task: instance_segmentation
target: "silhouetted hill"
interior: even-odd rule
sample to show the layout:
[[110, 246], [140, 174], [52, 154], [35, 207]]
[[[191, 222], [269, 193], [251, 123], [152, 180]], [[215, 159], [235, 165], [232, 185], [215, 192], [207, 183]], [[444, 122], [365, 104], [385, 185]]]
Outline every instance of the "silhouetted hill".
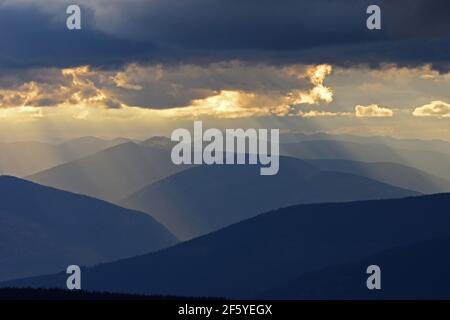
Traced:
[[[275, 289], [269, 291], [260, 297], [266, 299], [286, 299], [290, 300], [297, 299], [450, 299], [450, 237], [446, 237], [422, 242], [416, 244], [395, 248], [369, 257], [359, 261], [328, 268], [305, 274], [299, 278]], [[369, 265], [378, 265], [381, 270], [381, 290], [368, 290], [366, 286], [367, 277], [366, 270]]]
[[28, 177], [32, 181], [60, 189], [87, 195], [106, 200], [113, 201], [120, 199], [138, 190], [148, 184], [185, 169], [187, 166], [175, 166], [170, 159], [170, 151], [159, 148], [154, 148], [132, 142], [128, 142], [99, 152], [84, 158], [60, 165]]
[[313, 140], [315, 141], [305, 141], [297, 143], [280, 144], [280, 154], [295, 157], [302, 159], [335, 159], [368, 162], [391, 162], [413, 167], [431, 174], [448, 179], [450, 179], [450, 154], [443, 153], [432, 151], [414, 150], [391, 147], [387, 145], [375, 144], [365, 144], [343, 141]]
[[140, 143], [142, 145], [146, 145], [144, 146], [159, 148], [170, 151], [173, 146], [179, 142], [172, 142], [170, 138], [162, 136], [154, 136]]
[[[207, 235], [158, 252], [89, 268], [82, 271], [84, 290], [190, 296], [253, 297], [257, 297], [268, 290], [282, 285], [308, 272], [363, 259], [398, 246], [411, 245], [420, 241], [450, 236], [450, 194], [435, 195], [398, 199], [341, 203], [299, 205], [267, 213]], [[2, 286], [30, 286], [45, 287], [64, 286], [67, 275], [61, 273], [54, 275], [6, 283]], [[434, 278], [430, 269], [421, 281]], [[436, 255], [436, 263], [440, 263], [440, 257]], [[398, 269], [408, 267], [404, 264]]]
[[42, 186], [28, 181], [8, 176], [0, 176], [0, 280], [50, 273], [66, 268], [69, 264], [88, 265], [133, 256], [166, 247], [177, 242], [172, 234], [147, 214], [125, 209], [103, 201]]
[[374, 180], [346, 173], [322, 171], [312, 165], [301, 160], [285, 157], [280, 157], [280, 170], [276, 176], [260, 176], [259, 166], [253, 165], [223, 165], [201, 166], [184, 171], [157, 182], [137, 192], [119, 203], [124, 206], [147, 212], [167, 227], [180, 239], [188, 239], [217, 230], [228, 225], [244, 220], [265, 211], [302, 203], [361, 200], [366, 199], [377, 199], [403, 197], [417, 194], [416, 192], [391, 186]]

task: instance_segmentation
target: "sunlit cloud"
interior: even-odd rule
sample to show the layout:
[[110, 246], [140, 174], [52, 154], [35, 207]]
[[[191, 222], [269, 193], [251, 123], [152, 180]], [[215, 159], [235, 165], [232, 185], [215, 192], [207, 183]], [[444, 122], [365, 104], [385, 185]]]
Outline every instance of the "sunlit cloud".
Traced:
[[[281, 67], [248, 65], [235, 61], [227, 63], [215, 64], [208, 67], [185, 65], [175, 67], [130, 65], [119, 71], [109, 71], [93, 70], [88, 65], [75, 68], [62, 69], [59, 75], [61, 81], [48, 81], [40, 82], [32, 80], [14, 88], [0, 89], [0, 108], [23, 107], [59, 107], [68, 106], [108, 108], [119, 108], [132, 107], [159, 110], [162, 115], [167, 114], [178, 117], [192, 117], [204, 115], [217, 117], [230, 118], [271, 115], [284, 116], [295, 113], [296, 106], [304, 104], [314, 105], [333, 102], [333, 91], [324, 85], [325, 78], [333, 72], [330, 65]], [[80, 119], [87, 117], [84, 111], [73, 118]]]
[[193, 119], [204, 116], [233, 119], [233, 118], [254, 117], [270, 115], [277, 116], [284, 116], [289, 115], [292, 107], [285, 103], [282, 97], [276, 98], [266, 95], [258, 95], [254, 93], [235, 91], [229, 91], [225, 90], [215, 95], [202, 99], [194, 100], [190, 106], [158, 110], [152, 110], [157, 114], [163, 117], [171, 117]]
[[353, 113], [347, 112], [335, 112], [325, 111], [311, 110], [309, 111], [299, 111], [298, 114], [301, 117], [306, 118], [325, 117], [330, 117], [345, 116], [349, 116], [347, 117], [353, 116]]
[[[30, 140], [39, 135], [54, 136], [61, 134], [75, 136], [89, 135], [146, 137], [151, 132], [171, 132], [167, 129], [189, 124], [191, 120], [200, 118], [219, 127], [223, 124], [236, 123], [250, 123], [255, 126], [270, 127], [288, 124], [299, 130], [349, 130], [347, 132], [401, 135], [416, 134], [420, 125], [420, 133], [429, 137], [450, 137], [449, 129], [439, 124], [438, 118], [448, 118], [447, 103], [450, 74], [437, 72], [429, 66], [413, 68], [401, 68], [389, 66], [375, 70], [363, 67], [345, 69], [328, 65], [281, 65], [251, 64], [238, 61], [229, 61], [201, 66], [187, 64], [169, 65], [158, 64], [150, 65], [131, 64], [117, 69], [99, 69], [89, 66], [62, 69], [52, 68], [30, 69], [0, 74], [0, 138], [12, 139], [10, 132]], [[368, 122], [355, 120], [373, 117], [381, 120]], [[412, 106], [421, 106], [413, 112]], [[412, 115], [426, 117], [420, 120]]]
[[419, 117], [432, 117], [445, 118], [450, 117], [450, 104], [447, 103], [442, 101], [432, 101], [431, 103], [418, 107], [413, 111], [413, 115]]
[[366, 106], [358, 105], [355, 108], [355, 113], [356, 117], [392, 117], [394, 112], [390, 109], [385, 107], [381, 107], [375, 104], [374, 104]]
[[[327, 103], [331, 103], [333, 100], [333, 90], [329, 87], [324, 86], [324, 82], [327, 76], [331, 75], [333, 70], [332, 65], [322, 64], [307, 69], [305, 74], [301, 74], [297, 75], [301, 78], [306, 78], [310, 81], [313, 86], [313, 88], [307, 92], [301, 91], [294, 91], [289, 93], [290, 98], [292, 104], [318, 104], [322, 102]], [[294, 72], [291, 68], [288, 72]]]
[[[333, 99], [333, 94], [331, 89], [323, 85], [325, 79], [332, 71], [332, 67], [328, 65], [320, 65], [307, 68], [305, 73], [300, 73], [292, 69], [284, 69], [290, 74], [295, 74], [296, 77], [303, 79], [308, 79], [314, 87], [308, 91], [293, 90], [284, 94], [277, 92], [268, 93], [224, 90], [217, 94], [203, 99], [194, 100], [192, 104], [183, 108], [170, 109], [165, 112], [174, 116], [183, 117], [214, 116], [222, 118], [234, 118], [256, 116], [283, 116], [294, 115], [297, 109], [296, 105], [308, 104], [310, 105], [323, 103], [330, 103]], [[326, 114], [318, 112], [317, 117]], [[312, 112], [304, 117], [314, 116]]]
[[100, 76], [96, 72], [91, 70], [88, 66], [73, 68], [63, 69], [55, 75], [58, 77], [50, 82], [46, 81], [40, 82], [32, 80], [13, 88], [4, 89], [0, 88], [0, 108], [29, 107], [53, 107], [67, 105], [88, 105], [94, 107], [103, 107], [116, 108], [122, 106], [114, 97], [110, 97], [106, 91], [96, 85], [93, 78]]

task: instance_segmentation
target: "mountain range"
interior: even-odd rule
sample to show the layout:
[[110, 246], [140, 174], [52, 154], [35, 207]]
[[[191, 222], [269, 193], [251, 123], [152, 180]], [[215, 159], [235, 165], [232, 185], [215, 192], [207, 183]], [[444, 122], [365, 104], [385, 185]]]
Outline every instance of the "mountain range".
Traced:
[[[0, 157], [0, 169], [25, 175], [28, 181], [8, 176], [0, 176], [0, 280], [3, 286], [65, 287], [65, 269], [70, 264], [83, 265], [83, 289], [153, 295], [198, 296], [241, 298], [317, 298], [437, 298], [449, 296], [445, 281], [436, 283], [447, 276], [450, 219], [446, 211], [450, 203], [450, 194], [436, 194], [450, 190], [450, 155], [447, 142], [396, 139], [388, 137], [365, 137], [291, 134], [282, 136], [280, 170], [276, 176], [261, 176], [259, 165], [175, 166], [169, 158], [173, 143], [167, 137], [153, 137], [141, 142], [124, 139], [104, 140], [87, 136], [56, 145], [32, 142], [0, 144], [7, 154]], [[391, 284], [383, 294], [366, 291], [364, 265], [377, 263], [382, 266], [384, 283]], [[402, 261], [411, 267], [400, 276]], [[423, 280], [406, 283], [410, 277]]]
[[29, 276], [56, 272], [72, 264], [83, 265], [91, 265], [146, 253], [173, 245], [178, 241], [168, 230], [148, 215], [143, 213], [122, 208], [112, 204], [92, 198], [58, 190], [9, 176], [0, 176], [0, 192], [1, 196], [0, 207], [0, 280], [4, 280]]
[[332, 159], [328, 160], [305, 160], [309, 163], [322, 170], [333, 171], [353, 174], [372, 179], [395, 186], [416, 191], [421, 193], [428, 194], [450, 192], [450, 180], [429, 174], [423, 171], [410, 167], [396, 163], [382, 162], [375, 162], [369, 163], [357, 161]]
[[47, 143], [31, 141], [27, 142], [4, 143], [0, 143], [0, 174], [7, 175], [12, 175], [22, 177], [53, 167], [60, 164], [80, 158], [118, 144], [124, 143], [128, 139], [119, 138], [111, 140], [106, 140], [93, 137], [84, 137], [73, 139], [57, 145]]
[[87, 195], [101, 199], [114, 202], [128, 195], [153, 182], [190, 167], [186, 165], [175, 166], [170, 159], [170, 150], [149, 144], [140, 144], [132, 142], [127, 142], [101, 151], [89, 156], [60, 165], [27, 177], [31, 181], [68, 191]]
[[[340, 300], [359, 299], [409, 299], [413, 300], [422, 299], [426, 300], [433, 299], [450, 299], [450, 240], [449, 236], [393, 248], [354, 262], [330, 267], [324, 269], [306, 273], [300, 277], [276, 288], [269, 290], [258, 298], [265, 299], [277, 299], [287, 300], [310, 299], [336, 299]], [[365, 272], [370, 264], [379, 266], [381, 275], [380, 279], [381, 290], [367, 290], [366, 282], [369, 275]]]
[[307, 162], [294, 158], [280, 157], [280, 171], [275, 176], [261, 176], [257, 165], [216, 165], [195, 167], [170, 176], [146, 187], [119, 202], [120, 205], [148, 213], [163, 224], [180, 239], [187, 240], [219, 229], [231, 224], [253, 217], [260, 213], [279, 208], [302, 203], [342, 201], [404, 197], [418, 194], [417, 192], [396, 187], [367, 178], [348, 173], [324, 171]]
[[[190, 165], [174, 166], [170, 158], [170, 153], [173, 143], [167, 137], [153, 137], [140, 143], [128, 142], [114, 146], [75, 160], [67, 162], [31, 175], [26, 178], [38, 183], [73, 192], [79, 193], [114, 202], [120, 201], [159, 180], [191, 167]], [[450, 191], [450, 178], [449, 173], [450, 155], [433, 151], [405, 149], [394, 149], [385, 145], [377, 144], [364, 144], [342, 141], [337, 136], [330, 140], [314, 140], [295, 143], [281, 144], [281, 154], [301, 159], [307, 160], [314, 166], [323, 170], [333, 171], [354, 174], [406, 189], [428, 194]], [[446, 142], [436, 142], [437, 146]], [[418, 143], [420, 147], [426, 143]]]
[[320, 140], [304, 141], [298, 143], [280, 144], [280, 154], [303, 159], [331, 159], [348, 160], [364, 162], [387, 162], [400, 164], [412, 167], [439, 177], [450, 179], [450, 172], [449, 168], [450, 160], [450, 154], [435, 151], [394, 148], [388, 145], [350, 142], [344, 141]]
[[412, 150], [431, 151], [442, 153], [450, 154], [450, 142], [442, 140], [431, 140], [396, 138], [389, 136], [359, 136], [347, 134], [332, 134], [321, 132], [308, 134], [300, 133], [284, 133], [280, 135], [280, 143], [297, 143], [305, 141], [324, 141], [351, 142], [361, 144], [374, 144], [383, 145], [393, 149], [399, 148]]
[[[266, 213], [212, 233], [158, 252], [82, 269], [83, 290], [151, 294], [169, 294], [185, 296], [211, 296], [241, 298], [260, 297], [275, 288], [279, 288], [289, 282], [293, 283], [303, 275], [332, 267], [360, 261], [384, 264], [387, 250], [403, 246], [413, 246], [420, 242], [450, 236], [450, 216], [447, 209], [450, 205], [450, 193], [397, 199], [365, 201], [343, 203], [330, 203], [298, 205]], [[384, 274], [388, 275], [381, 286], [388, 288], [390, 278], [408, 279], [402, 273], [408, 274], [407, 270], [414, 261], [419, 266], [448, 265], [448, 242], [443, 241], [419, 250], [410, 250], [403, 265], [401, 257], [394, 257], [395, 264], [382, 267]], [[2, 286], [27, 287], [61, 287], [65, 285], [66, 273], [2, 283]], [[441, 268], [434, 269], [423, 268], [419, 282], [433, 281], [448, 274], [448, 267], [445, 274]], [[362, 273], [363, 286], [367, 277], [364, 268], [357, 267], [355, 272]], [[372, 260], [379, 253], [380, 260]], [[437, 251], [427, 251], [432, 247]], [[424, 262], [415, 260], [430, 259]], [[321, 273], [326, 278], [329, 274]]]

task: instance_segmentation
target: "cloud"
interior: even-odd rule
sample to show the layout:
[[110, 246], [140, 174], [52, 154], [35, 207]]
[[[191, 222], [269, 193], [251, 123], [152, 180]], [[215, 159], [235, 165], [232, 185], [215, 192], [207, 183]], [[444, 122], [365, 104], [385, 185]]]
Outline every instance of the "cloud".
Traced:
[[332, 65], [322, 64], [315, 67], [308, 69], [303, 77], [307, 77], [314, 86], [310, 91], [306, 93], [302, 92], [292, 92], [291, 95], [296, 97], [293, 98], [292, 104], [301, 104], [305, 103], [310, 104], [318, 104], [321, 102], [329, 103], [333, 101], [333, 92], [331, 88], [324, 86], [324, 82], [326, 77], [332, 73]]
[[394, 112], [390, 109], [385, 107], [380, 107], [375, 104], [374, 104], [366, 106], [358, 105], [355, 108], [355, 113], [356, 117], [392, 117]]
[[424, 105], [433, 100], [449, 101], [450, 97], [450, 73], [440, 73], [431, 69], [428, 65], [412, 68], [399, 67], [388, 65], [380, 69], [358, 68], [343, 68], [335, 67], [332, 74], [326, 80], [328, 86], [332, 87], [336, 98], [330, 106], [332, 109], [340, 111], [350, 111], [354, 112], [355, 105], [369, 106], [375, 102], [380, 106], [395, 106], [396, 117], [398, 115], [396, 110], [404, 110], [411, 114], [411, 106], [419, 106]]
[[[302, 93], [305, 97], [298, 103], [306, 103], [307, 98], [310, 103], [324, 102], [320, 95], [314, 93], [314, 97], [309, 97], [309, 89], [317, 87], [306, 73], [316, 69], [310, 66], [299, 65], [281, 66], [273, 66], [265, 64], [252, 64], [235, 61], [228, 61], [201, 66], [192, 64], [164, 65], [160, 64], [152, 65], [139, 65], [133, 64], [127, 66], [112, 77], [115, 86], [110, 88], [117, 97], [129, 105], [153, 108], [169, 108], [186, 106], [192, 101], [214, 96], [223, 91], [239, 91], [253, 93], [257, 95], [284, 96], [291, 92], [293, 102], [299, 100]], [[321, 82], [325, 80], [325, 74]]]
[[[291, 84], [286, 83], [287, 87], [280, 87], [280, 82], [268, 83], [262, 83], [259, 81], [251, 82], [253, 90], [245, 85], [245, 75], [239, 79], [238, 77], [232, 82], [238, 84], [238, 88], [247, 88], [247, 90], [238, 89], [230, 90], [221, 90], [211, 95], [190, 101], [190, 104], [182, 107], [172, 108], [168, 108], [162, 111], [161, 116], [174, 118], [195, 118], [207, 116], [211, 117], [232, 119], [250, 117], [273, 116], [282, 117], [296, 114], [299, 105], [315, 105], [323, 103], [330, 103], [333, 99], [333, 94], [332, 90], [324, 85], [325, 77], [332, 73], [332, 67], [328, 65], [308, 66], [302, 66], [294, 65], [275, 72], [284, 74], [284, 76], [293, 77], [301, 84], [306, 81], [314, 86], [310, 89], [306, 89], [291, 88]], [[270, 78], [259, 78], [261, 79], [271, 79]], [[308, 114], [312, 117], [312, 112]], [[253, 77], [258, 75], [253, 74]]]
[[110, 108], [135, 107], [158, 110], [169, 110], [165, 113], [177, 117], [211, 116], [223, 118], [233, 118], [270, 115], [281, 116], [296, 114], [299, 105], [312, 105], [327, 104], [333, 102], [333, 90], [325, 85], [326, 77], [332, 73], [332, 67], [328, 65], [307, 66], [301, 65], [280, 66], [256, 65], [237, 62], [228, 62], [205, 66], [187, 65], [170, 66], [154, 65], [128, 65], [119, 71], [96, 69], [86, 66], [58, 70], [36, 69], [33, 73], [29, 70], [17, 77], [22, 80], [15, 80], [9, 75], [0, 76], [0, 86], [3, 81], [6, 87], [0, 87], [0, 108], [29, 107], [53, 107], [76, 106], [94, 108]]
[[[306, 118], [313, 116], [330, 118], [350, 112], [355, 115], [354, 105], [370, 106], [374, 100], [380, 106], [396, 106], [396, 115], [400, 116], [400, 109], [410, 114], [412, 105], [424, 105], [433, 100], [447, 101], [449, 97], [450, 73], [445, 74], [434, 71], [427, 65], [417, 68], [400, 68], [393, 66], [387, 66], [380, 69], [331, 67], [330, 65], [308, 65], [296, 64], [279, 66], [273, 65], [248, 63], [240, 61], [228, 61], [204, 65], [186, 64], [170, 65], [156, 64], [152, 65], [130, 64], [118, 69], [105, 69], [86, 66], [82, 67], [60, 69], [56, 68], [35, 68], [6, 70], [0, 74], [0, 108], [24, 106], [49, 107], [75, 105], [84, 105], [91, 108], [119, 108], [127, 106], [149, 109], [177, 109], [177, 115], [189, 116], [189, 111], [193, 114], [212, 115], [219, 117], [239, 117], [273, 115], [282, 116], [297, 115], [302, 108]], [[233, 103], [233, 107], [223, 108], [223, 113], [213, 109], [213, 101], [224, 101], [228, 97]], [[315, 106], [314, 113], [308, 113], [306, 105]], [[430, 79], [422, 75], [433, 75]]]
[[[78, 32], [68, 32], [65, 27], [65, 7], [73, 2], [68, 0], [0, 0], [0, 37], [4, 44], [0, 53], [0, 67], [71, 67], [84, 64], [105, 68], [114, 68], [136, 62], [155, 64], [205, 64], [236, 59], [249, 62], [273, 64], [324, 64], [350, 66], [365, 64], [376, 66], [383, 62], [390, 62], [402, 65], [415, 65], [429, 63], [441, 70], [449, 69], [450, 23], [448, 16], [450, 2], [446, 0], [399, 0], [395, 1], [367, 0], [334, 1], [324, 0], [288, 0], [281, 2], [269, 0], [186, 0], [182, 1], [176, 0], [77, 0], [82, 8], [83, 30]], [[366, 29], [366, 8], [371, 4], [379, 4], [382, 9], [382, 30], [374, 32]]]
[[137, 60], [150, 59], [156, 49], [150, 41], [141, 42], [128, 38], [122, 38], [117, 35], [106, 33], [96, 27], [95, 10], [87, 6], [83, 6], [82, 31], [68, 31], [65, 22], [66, 16], [64, 3], [68, 4], [68, 1], [62, 1], [56, 5], [51, 5], [57, 1], [10, 1], [0, 0], [0, 37], [2, 41], [2, 47], [0, 51], [0, 69], [46, 68], [66, 68], [83, 65], [90, 65], [105, 68], [116, 68], [131, 60]]
[[100, 81], [99, 74], [92, 70], [88, 66], [72, 68], [58, 70], [53, 70], [39, 69], [33, 71], [38, 75], [35, 79], [28, 70], [25, 76], [26, 80], [22, 83], [13, 80], [11, 85], [4, 88], [0, 87], [0, 108], [29, 107], [52, 107], [64, 105], [88, 105], [92, 107], [104, 106], [105, 107], [115, 108], [120, 107], [120, 103], [104, 89], [97, 85], [95, 82]]
[[431, 103], [418, 107], [413, 111], [413, 115], [419, 117], [432, 117], [445, 118], [450, 117], [450, 104], [446, 103], [442, 101], [432, 101]]
[[300, 117], [305, 118], [325, 117], [329, 117], [348, 116], [353, 116], [353, 114], [348, 112], [335, 112], [325, 111], [311, 110], [306, 112], [302, 111], [299, 111], [298, 114]]

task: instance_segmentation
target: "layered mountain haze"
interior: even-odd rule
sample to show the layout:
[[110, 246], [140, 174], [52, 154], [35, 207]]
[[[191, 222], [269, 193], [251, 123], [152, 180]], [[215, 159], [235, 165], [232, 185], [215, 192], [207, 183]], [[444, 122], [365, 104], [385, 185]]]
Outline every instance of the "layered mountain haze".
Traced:
[[26, 178], [38, 183], [73, 192], [87, 195], [114, 202], [138, 190], [148, 184], [190, 167], [182, 165], [178, 166], [173, 164], [170, 157], [170, 150], [158, 144], [154, 145], [149, 142], [141, 144], [131, 142], [127, 142], [99, 152], [90, 156], [63, 164], [35, 174]]
[[147, 212], [166, 226], [181, 239], [190, 239], [254, 216], [262, 212], [301, 203], [393, 198], [417, 195], [417, 192], [393, 186], [353, 174], [321, 170], [314, 165], [301, 160], [287, 157], [280, 157], [280, 171], [275, 176], [261, 176], [257, 165], [216, 165], [195, 167], [173, 175], [148, 186], [119, 202], [123, 206]]
[[171, 150], [172, 148], [176, 143], [177, 142], [172, 142], [170, 138], [163, 136], [155, 136], [141, 142], [140, 144], [145, 146], [157, 148], [160, 148], [164, 150]]
[[392, 148], [397, 148], [413, 150], [431, 151], [450, 154], [450, 142], [442, 140], [430, 140], [414, 139], [396, 138], [389, 136], [361, 136], [345, 134], [331, 134], [319, 132], [319, 133], [304, 134], [302, 133], [285, 133], [279, 136], [282, 143], [297, 143], [307, 141], [321, 141], [326, 140], [326, 141], [349, 142], [364, 144], [374, 144], [383, 145]]
[[[331, 266], [358, 261], [398, 246], [412, 245], [417, 242], [450, 236], [450, 216], [447, 209], [450, 205], [450, 194], [433, 195], [400, 199], [301, 205], [286, 208], [264, 214], [210, 234], [175, 246], [159, 252], [83, 269], [84, 290], [153, 294], [170, 294], [186, 296], [209, 296], [247, 298], [259, 297], [270, 290], [284, 285], [305, 274]], [[66, 273], [59, 274], [4, 283], [1, 286], [36, 287], [65, 287]], [[444, 242], [432, 248], [440, 248], [436, 253], [419, 250], [417, 257], [433, 256], [429, 263], [447, 265], [448, 257], [441, 251], [447, 246]], [[404, 280], [404, 268], [399, 264], [389, 273]], [[449, 273], [441, 273], [442, 269], [436, 269], [440, 272], [432, 277], [433, 270], [428, 271], [423, 280], [444, 276]], [[368, 276], [363, 268], [357, 271], [358, 275]], [[419, 266], [428, 264], [418, 261]], [[422, 297], [430, 293], [424, 292]]]
[[426, 172], [446, 179], [450, 179], [450, 154], [440, 152], [397, 148], [391, 147], [387, 145], [377, 144], [366, 144], [344, 141], [322, 140], [316, 140], [312, 141], [305, 141], [297, 143], [280, 144], [280, 153], [284, 155], [291, 156], [303, 159], [330, 159], [349, 160], [365, 162], [391, 162], [413, 167]]
[[[281, 144], [281, 152], [300, 158], [311, 159], [307, 161], [281, 156], [280, 173], [274, 177], [264, 177], [259, 175], [257, 166], [202, 166], [194, 169], [189, 165], [174, 166], [170, 158], [171, 149], [175, 143], [163, 136], [153, 137], [140, 143], [126, 142], [85, 157], [49, 169], [28, 177], [32, 181], [64, 190], [87, 195], [117, 203], [123, 206], [143, 211], [156, 218], [182, 239], [189, 239], [210, 232], [269, 210], [301, 203], [391, 198], [422, 193], [427, 194], [450, 191], [450, 181], [417, 169], [403, 165], [402, 151], [410, 154], [409, 162], [421, 162], [426, 169], [441, 168], [440, 173], [446, 171], [450, 162], [445, 162], [450, 156], [432, 151], [405, 149], [400, 150], [379, 144], [364, 144], [339, 140], [348, 136], [337, 136], [331, 141], [309, 139], [313, 136], [293, 135], [283, 140], [304, 139], [304, 142]], [[99, 143], [86, 138], [77, 142], [79, 149], [93, 149]], [[388, 160], [394, 162], [361, 162], [352, 159], [368, 161]], [[404, 140], [393, 140], [399, 143]]]
[[[170, 152], [175, 143], [166, 137], [161, 136], [148, 139], [140, 143], [133, 143], [116, 146], [89, 156], [42, 171], [28, 177], [29, 179], [43, 184], [116, 202], [154, 182], [190, 167], [190, 165], [174, 166], [170, 158]], [[450, 159], [450, 155], [435, 152], [405, 149], [399, 150], [380, 144], [373, 144], [369, 145], [338, 140], [346, 137], [335, 136], [334, 141], [315, 140], [284, 144], [281, 145], [281, 153], [303, 159], [319, 159], [340, 160], [335, 163], [328, 161], [317, 165], [323, 169], [354, 174], [373, 179], [396, 186], [424, 193], [442, 192], [449, 191], [447, 179], [439, 178], [448, 176]], [[412, 163], [409, 169], [404, 163]], [[415, 165], [422, 170], [414, 170]], [[342, 159], [349, 160], [345, 165]], [[371, 162], [390, 162], [385, 164]], [[426, 145], [425, 141], [419, 145]], [[298, 139], [298, 134], [293, 136]]]
[[88, 155], [124, 142], [129, 140], [120, 138], [111, 140], [105, 140], [93, 137], [83, 137], [76, 139], [67, 141], [63, 143], [56, 145], [40, 142], [28, 142], [0, 143], [0, 174], [22, 177], [50, 168], [63, 163], [87, 156]]
[[0, 176], [0, 192], [1, 196], [0, 207], [0, 280], [52, 273], [65, 268], [70, 264], [91, 265], [150, 252], [175, 244], [177, 240], [168, 230], [146, 214], [122, 208], [103, 201], [58, 190], [9, 176]]
[[382, 162], [376, 162], [370, 163], [346, 160], [305, 160], [309, 163], [322, 170], [342, 172], [349, 173], [369, 178], [395, 186], [427, 194], [450, 192], [450, 180], [438, 177], [417, 169], [396, 163]]

